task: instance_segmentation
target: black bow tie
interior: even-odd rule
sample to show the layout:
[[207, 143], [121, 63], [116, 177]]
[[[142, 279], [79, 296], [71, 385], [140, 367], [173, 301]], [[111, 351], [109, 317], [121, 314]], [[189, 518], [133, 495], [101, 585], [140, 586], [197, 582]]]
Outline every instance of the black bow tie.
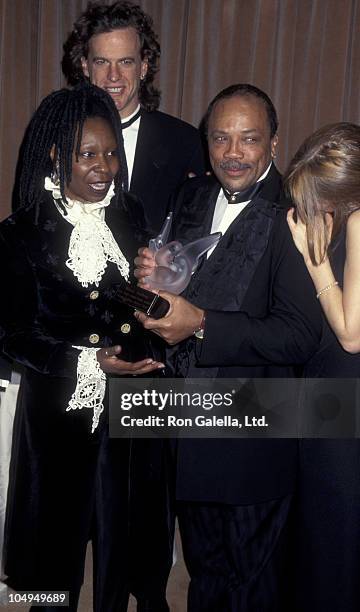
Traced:
[[135, 122], [141, 115], [141, 107], [138, 112], [130, 119], [127, 121], [121, 122], [121, 126], [122, 130], [126, 129], [127, 128]]
[[262, 180], [241, 191], [234, 193], [229, 192], [223, 188], [223, 192], [229, 204], [236, 204], [246, 202], [252, 200], [255, 196], [260, 190], [263, 185], [264, 180]]

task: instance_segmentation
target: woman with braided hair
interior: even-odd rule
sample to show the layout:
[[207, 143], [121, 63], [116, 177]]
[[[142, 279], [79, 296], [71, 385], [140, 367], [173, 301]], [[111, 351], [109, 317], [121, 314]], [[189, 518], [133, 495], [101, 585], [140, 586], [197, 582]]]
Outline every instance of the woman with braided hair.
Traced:
[[124, 154], [118, 114], [110, 96], [96, 87], [84, 84], [70, 90], [62, 89], [45, 98], [31, 120], [25, 137], [20, 178], [20, 208], [0, 225], [0, 247], [3, 283], [3, 296], [0, 307], [0, 329], [1, 347], [5, 354], [25, 366], [15, 421], [5, 545], [7, 582], [13, 589], [31, 591], [69, 591], [69, 609], [75, 612], [83, 577], [87, 541], [92, 539], [94, 563], [94, 608], [97, 612], [126, 611], [129, 591], [127, 571], [128, 546], [129, 440], [109, 439], [107, 422], [106, 375], [146, 374], [163, 366], [153, 359], [151, 344], [128, 308], [117, 301], [117, 288], [130, 279], [133, 258], [139, 242], [143, 242], [143, 215], [137, 201], [122, 193], [121, 170]]

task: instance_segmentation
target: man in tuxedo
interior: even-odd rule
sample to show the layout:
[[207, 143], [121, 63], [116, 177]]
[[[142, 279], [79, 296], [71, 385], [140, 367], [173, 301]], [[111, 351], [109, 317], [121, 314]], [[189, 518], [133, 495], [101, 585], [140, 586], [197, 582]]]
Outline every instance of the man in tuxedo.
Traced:
[[170, 198], [186, 178], [190, 171], [198, 175], [204, 172], [203, 153], [199, 134], [196, 129], [183, 121], [158, 111], [160, 92], [153, 85], [160, 53], [160, 49], [150, 16], [144, 13], [140, 7], [125, 0], [120, 0], [111, 5], [100, 4], [90, 5], [74, 24], [74, 28], [64, 45], [63, 72], [71, 85], [85, 78], [108, 92], [116, 104], [121, 119], [127, 163], [127, 186], [143, 203], [150, 227], [154, 232], [160, 228], [166, 215]]
[[[167, 317], [157, 320], [138, 314], [145, 327], [160, 335], [171, 345], [176, 345], [170, 360], [175, 376], [236, 378], [291, 377], [316, 351], [321, 331], [321, 314], [310, 278], [294, 245], [286, 222], [286, 203], [282, 193], [281, 178], [273, 162], [278, 141], [276, 111], [268, 95], [252, 85], [239, 84], [224, 89], [211, 103], [205, 118], [211, 165], [215, 176], [195, 178], [185, 184], [179, 195], [175, 212], [175, 237], [184, 244], [215, 231], [222, 231], [222, 237], [212, 252], [205, 257], [191, 280], [184, 297], [160, 292], [171, 304]], [[191, 578], [188, 603], [190, 612], [278, 612], [289, 609], [285, 602], [287, 531], [296, 475], [297, 441], [290, 439], [228, 439], [180, 439], [177, 448], [176, 489], [179, 519], [185, 559]], [[138, 261], [137, 277], [143, 280], [155, 266], [151, 252], [144, 248]]]

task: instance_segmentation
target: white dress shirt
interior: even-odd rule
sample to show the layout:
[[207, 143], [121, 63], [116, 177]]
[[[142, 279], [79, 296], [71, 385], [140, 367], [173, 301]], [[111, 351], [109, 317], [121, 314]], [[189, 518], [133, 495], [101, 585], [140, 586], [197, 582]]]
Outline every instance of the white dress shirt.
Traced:
[[[211, 229], [211, 233], [220, 232], [224, 235], [230, 226], [244, 208], [248, 205], [251, 200], [239, 203], [229, 203], [222, 189], [220, 189], [214, 211]], [[265, 178], [270, 170], [272, 163], [272, 161], [263, 174], [259, 177], [258, 182]], [[208, 251], [207, 256], [208, 258], [216, 247], [216, 245]]]
[[[130, 188], [131, 183], [131, 179], [133, 170], [136, 146], [137, 142], [139, 127], [140, 127], [141, 115], [137, 120], [128, 127], [123, 130], [123, 134], [125, 153], [127, 162], [128, 172], [128, 184]], [[140, 106], [139, 104], [134, 112], [123, 120], [122, 123], [128, 121], [138, 113]]]

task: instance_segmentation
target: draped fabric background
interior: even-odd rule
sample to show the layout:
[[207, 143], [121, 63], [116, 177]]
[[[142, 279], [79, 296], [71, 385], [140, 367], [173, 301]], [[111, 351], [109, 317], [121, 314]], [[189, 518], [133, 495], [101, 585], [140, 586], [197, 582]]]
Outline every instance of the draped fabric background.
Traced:
[[[360, 0], [138, 0], [144, 10], [152, 15], [162, 48], [161, 66], [158, 79], [162, 94], [161, 109], [198, 125], [209, 101], [223, 87], [236, 82], [249, 82], [265, 90], [274, 101], [280, 120], [278, 155], [278, 166], [283, 169], [302, 140], [319, 126], [341, 120], [360, 122]], [[19, 146], [31, 114], [45, 95], [64, 85], [61, 70], [62, 45], [76, 18], [87, 5], [87, 0], [0, 0], [0, 219], [10, 213], [12, 188]]]

